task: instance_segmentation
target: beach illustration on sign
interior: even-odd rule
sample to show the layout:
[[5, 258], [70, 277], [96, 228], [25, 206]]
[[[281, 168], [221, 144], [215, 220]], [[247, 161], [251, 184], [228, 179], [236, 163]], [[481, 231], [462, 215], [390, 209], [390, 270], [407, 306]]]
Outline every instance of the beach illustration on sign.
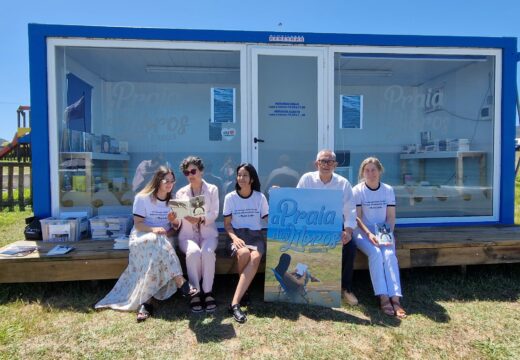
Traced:
[[212, 88], [212, 123], [235, 123], [234, 113], [235, 114], [235, 88]]
[[342, 253], [341, 238], [342, 215], [341, 192], [334, 190], [279, 188], [271, 191], [269, 200], [270, 210], [268, 232], [264, 295], [264, 300], [268, 302], [284, 302], [317, 305], [327, 307], [339, 307], [341, 303], [341, 257]]

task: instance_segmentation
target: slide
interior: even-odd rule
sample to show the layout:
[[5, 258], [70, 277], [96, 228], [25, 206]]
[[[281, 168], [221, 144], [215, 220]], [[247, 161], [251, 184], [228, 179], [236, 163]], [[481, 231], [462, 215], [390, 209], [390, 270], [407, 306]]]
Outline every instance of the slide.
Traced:
[[0, 159], [2, 159], [14, 149], [15, 149], [18, 144], [18, 134], [15, 134], [15, 135], [12, 141], [6, 146], [0, 150]]

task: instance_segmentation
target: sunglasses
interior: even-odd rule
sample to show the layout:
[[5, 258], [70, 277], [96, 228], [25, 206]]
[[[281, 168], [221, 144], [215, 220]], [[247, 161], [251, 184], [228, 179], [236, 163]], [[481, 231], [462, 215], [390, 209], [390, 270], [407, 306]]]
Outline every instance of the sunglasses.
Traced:
[[183, 173], [185, 176], [194, 175], [197, 173], [197, 170], [198, 169], [194, 168], [190, 170], [184, 170]]
[[175, 182], [175, 180], [162, 179], [160, 182], [163, 184], [174, 184]]

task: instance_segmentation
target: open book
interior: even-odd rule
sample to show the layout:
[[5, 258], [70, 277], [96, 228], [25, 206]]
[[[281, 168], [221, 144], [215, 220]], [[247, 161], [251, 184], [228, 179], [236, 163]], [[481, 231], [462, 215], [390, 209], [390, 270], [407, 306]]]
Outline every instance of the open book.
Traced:
[[205, 202], [204, 195], [201, 195], [190, 198], [189, 200], [185, 200], [173, 199], [169, 201], [169, 206], [173, 212], [175, 212], [178, 218], [183, 218], [187, 216], [191, 216], [198, 217], [205, 216]]
[[375, 235], [379, 244], [382, 245], [390, 245], [394, 243], [394, 236], [390, 229], [391, 229], [389, 224], [385, 223], [381, 223], [379, 224], [375, 224]]
[[74, 247], [66, 245], [57, 245], [50, 250], [47, 253], [48, 256], [57, 255], [62, 255], [74, 250]]
[[297, 275], [302, 276], [304, 275], [308, 268], [307, 264], [297, 263], [295, 271]]
[[37, 246], [9, 246], [0, 252], [0, 256], [13, 256], [20, 257], [25, 256], [37, 250]]

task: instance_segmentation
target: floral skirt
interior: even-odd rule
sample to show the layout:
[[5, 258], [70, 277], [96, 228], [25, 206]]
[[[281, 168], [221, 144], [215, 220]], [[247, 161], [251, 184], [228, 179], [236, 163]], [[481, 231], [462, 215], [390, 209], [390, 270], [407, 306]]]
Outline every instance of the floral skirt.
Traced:
[[182, 274], [182, 270], [176, 253], [173, 246], [173, 241], [165, 235], [157, 235], [153, 233], [139, 232], [133, 230], [130, 236], [129, 249], [129, 263], [112, 290], [101, 300], [96, 304], [94, 308], [103, 308], [108, 307], [113, 309], [130, 311], [135, 310], [143, 303], [153, 297], [160, 300], [167, 299], [175, 293], [177, 288], [174, 278]]

